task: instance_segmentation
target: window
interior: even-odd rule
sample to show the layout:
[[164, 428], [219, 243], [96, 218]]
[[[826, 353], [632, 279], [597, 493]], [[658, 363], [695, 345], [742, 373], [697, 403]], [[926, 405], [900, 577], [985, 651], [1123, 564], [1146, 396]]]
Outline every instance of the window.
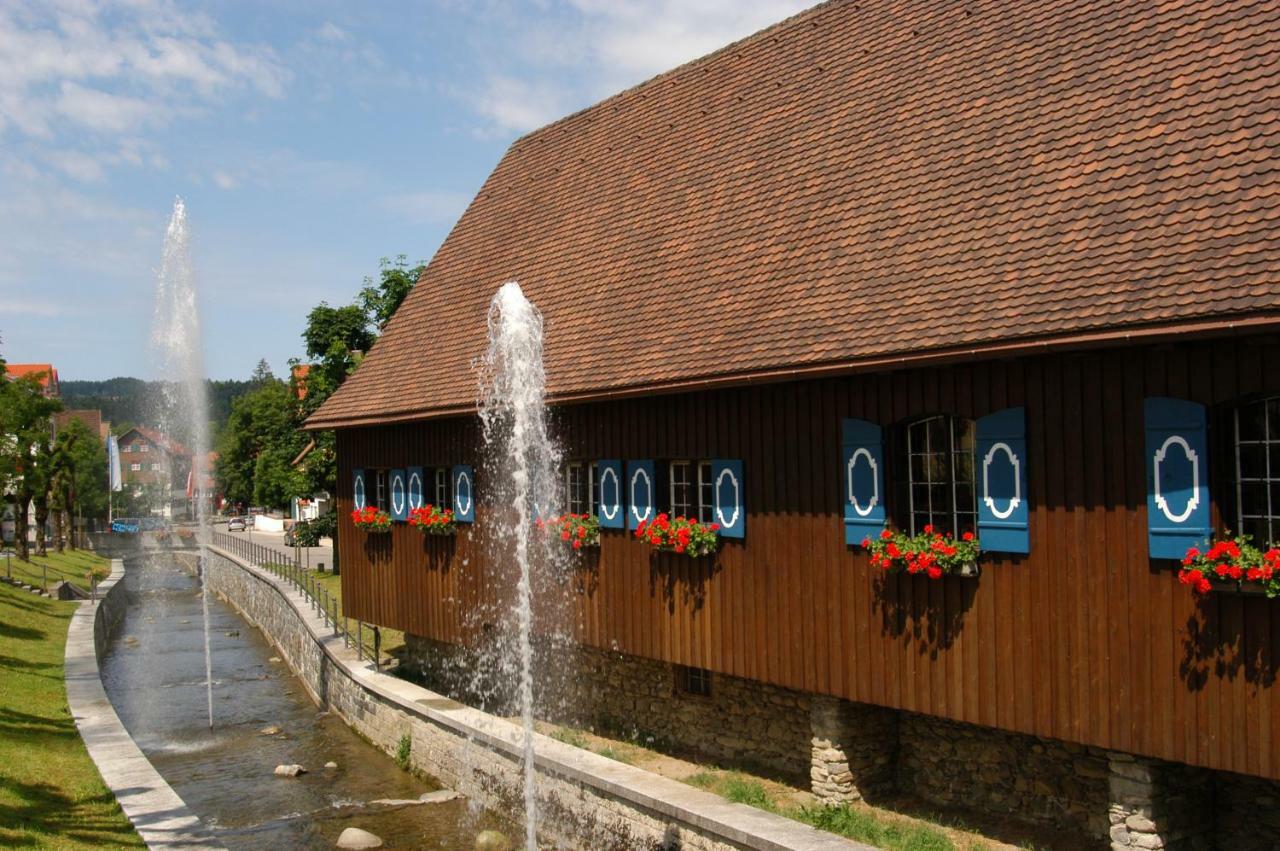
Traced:
[[434, 506], [442, 510], [451, 507], [452, 501], [452, 497], [450, 485], [450, 472], [448, 468], [441, 467], [435, 469], [434, 473], [435, 481], [435, 495]]
[[1255, 544], [1263, 545], [1275, 542], [1280, 538], [1280, 396], [1238, 406], [1234, 412], [1234, 420], [1237, 526], [1240, 532], [1251, 536]]
[[693, 491], [690, 479], [690, 461], [672, 461], [669, 467], [669, 510], [672, 517], [690, 516], [692, 508], [696, 505], [696, 495]]
[[131, 471], [141, 471], [142, 467], [141, 463], [132, 463], [130, 466]]
[[898, 499], [895, 506], [901, 514], [900, 524], [912, 534], [918, 534], [927, 525], [958, 535], [966, 531], [976, 531], [976, 499], [974, 483], [975, 457], [975, 431], [973, 422], [964, 418], [943, 415], [930, 417], [907, 424], [898, 435], [895, 469], [898, 482]]
[[387, 508], [387, 470], [375, 470], [375, 505], [378, 510], [385, 511]]
[[683, 666], [676, 666], [676, 680], [677, 690], [683, 694], [705, 697], [711, 697], [711, 684], [712, 672], [705, 669]]
[[594, 464], [587, 462], [572, 462], [566, 466], [565, 495], [565, 504], [569, 513], [576, 514], [598, 514], [599, 501], [596, 485], [596, 470]]
[[708, 524], [713, 522], [714, 502], [714, 483], [712, 477], [712, 470], [710, 461], [699, 461], [698, 466], [698, 513], [697, 518], [700, 523]]
[[683, 516], [704, 523], [712, 523], [714, 508], [714, 485], [710, 460], [686, 461], [671, 461], [669, 468], [669, 510], [673, 517]]
[[161, 467], [161, 464], [157, 462], [152, 462], [150, 465], [150, 469], [153, 471], [159, 471]]
[[124, 453], [128, 454], [132, 454], [134, 448], [132, 444], [127, 444], [120, 450]]
[[149, 444], [143, 443], [138, 445], [138, 451], [142, 453], [148, 453], [150, 448]]

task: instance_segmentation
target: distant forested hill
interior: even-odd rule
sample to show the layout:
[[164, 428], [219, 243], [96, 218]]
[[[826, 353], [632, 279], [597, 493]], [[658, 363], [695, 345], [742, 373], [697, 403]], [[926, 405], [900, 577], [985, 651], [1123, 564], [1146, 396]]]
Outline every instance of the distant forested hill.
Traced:
[[[165, 418], [177, 423], [181, 418], [167, 417], [170, 394], [165, 393], [165, 383], [128, 377], [119, 377], [101, 381], [60, 380], [59, 384], [63, 403], [68, 408], [101, 409], [104, 418], [115, 425], [145, 425], [162, 428]], [[253, 382], [232, 380], [220, 381], [208, 380], [209, 418], [212, 426], [211, 437], [215, 436], [227, 419], [233, 400], [255, 386]], [[191, 438], [175, 425], [173, 437], [184, 442]]]

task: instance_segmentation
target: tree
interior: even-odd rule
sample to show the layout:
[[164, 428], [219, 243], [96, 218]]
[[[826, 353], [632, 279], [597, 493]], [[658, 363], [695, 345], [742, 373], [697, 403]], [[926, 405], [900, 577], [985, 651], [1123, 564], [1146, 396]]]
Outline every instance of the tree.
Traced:
[[369, 320], [380, 332], [385, 326], [425, 271], [426, 265], [421, 261], [413, 267], [408, 266], [407, 255], [402, 254], [397, 256], [394, 262], [385, 257], [380, 260], [378, 280], [366, 276], [359, 297], [359, 303]]
[[377, 337], [370, 329], [370, 321], [366, 313], [357, 304], [335, 308], [322, 301], [308, 315], [303, 337], [307, 357], [316, 360], [329, 359], [339, 352], [348, 359], [354, 353], [367, 352]]
[[[51, 493], [51, 507], [53, 511], [55, 545], [59, 553], [63, 551], [64, 541], [74, 550], [76, 546], [74, 532], [77, 518], [103, 516], [107, 510], [108, 491], [106, 451], [99, 436], [80, 419], [72, 419], [60, 429], [54, 443], [53, 487]], [[72, 531], [68, 536], [64, 530], [69, 525]]]
[[[0, 372], [0, 488], [12, 507], [15, 525], [15, 542], [19, 558], [29, 562], [30, 556], [27, 538], [29, 533], [28, 510], [38, 496], [44, 501], [47, 497], [47, 476], [39, 461], [45, 445], [52, 440], [52, 415], [62, 409], [59, 401], [45, 397], [38, 375], [33, 374], [9, 381]], [[38, 535], [39, 546], [43, 549], [43, 533]]]
[[273, 378], [253, 391], [236, 399], [219, 443], [216, 476], [223, 493], [228, 500], [239, 503], [259, 503], [273, 508], [286, 506], [289, 500], [303, 492], [303, 486], [289, 464], [306, 446], [307, 436], [298, 430], [300, 425], [298, 407], [288, 385]]
[[251, 384], [256, 387], [260, 387], [274, 380], [275, 377], [268, 361], [264, 358], [259, 361], [251, 375]]

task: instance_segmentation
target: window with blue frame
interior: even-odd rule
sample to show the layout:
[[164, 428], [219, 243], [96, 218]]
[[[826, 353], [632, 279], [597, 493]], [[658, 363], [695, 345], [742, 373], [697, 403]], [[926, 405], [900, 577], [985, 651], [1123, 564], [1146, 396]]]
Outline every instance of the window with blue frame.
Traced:
[[668, 464], [668, 511], [672, 517], [687, 517], [703, 523], [713, 523], [714, 505], [714, 484], [711, 461], [707, 460], [673, 460]]

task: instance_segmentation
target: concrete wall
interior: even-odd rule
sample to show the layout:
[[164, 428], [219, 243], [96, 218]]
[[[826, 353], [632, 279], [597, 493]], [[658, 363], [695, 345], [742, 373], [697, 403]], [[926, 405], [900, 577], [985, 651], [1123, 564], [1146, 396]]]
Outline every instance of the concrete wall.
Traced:
[[[413, 765], [488, 808], [507, 813], [523, 813], [520, 731], [515, 725], [405, 681], [375, 671], [329, 633], [301, 595], [278, 578], [241, 563], [216, 549], [205, 565], [208, 585], [266, 634], [317, 701], [341, 716], [358, 732], [387, 753], [394, 753], [403, 735], [411, 737]], [[866, 851], [867, 847], [719, 797], [542, 736], [536, 736], [537, 796], [544, 841], [597, 850], [684, 848], [705, 851], [740, 848]]]

